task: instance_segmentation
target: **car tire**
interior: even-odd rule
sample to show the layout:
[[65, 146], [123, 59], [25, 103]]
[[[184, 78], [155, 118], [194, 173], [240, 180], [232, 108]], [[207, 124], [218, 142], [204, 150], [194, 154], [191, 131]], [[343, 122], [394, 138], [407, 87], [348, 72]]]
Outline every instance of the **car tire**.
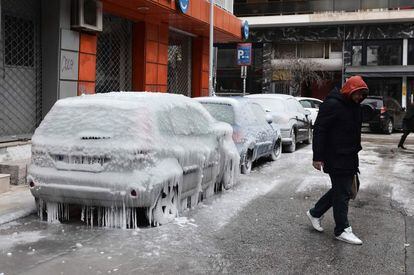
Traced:
[[161, 191], [156, 203], [152, 211], [152, 222], [154, 226], [166, 224], [174, 220], [178, 215], [178, 208], [179, 210], [178, 203], [179, 201], [178, 196], [178, 186], [173, 186], [169, 184], [168, 186], [164, 187]]
[[392, 134], [394, 125], [393, 126], [393, 121], [390, 119], [388, 119], [385, 124], [385, 126], [383, 130], [384, 133], [388, 135]]
[[250, 174], [253, 162], [253, 154], [251, 150], [248, 150], [246, 154], [244, 155], [243, 159], [243, 163], [241, 165], [241, 173], [246, 175]]
[[281, 141], [279, 138], [274, 144], [272, 150], [272, 152], [270, 156], [271, 160], [274, 161], [280, 158], [280, 157], [282, 153], [282, 148]]
[[291, 135], [292, 141], [293, 142], [285, 147], [285, 151], [289, 153], [293, 153], [296, 149], [296, 134], [294, 129], [290, 130], [292, 131]]
[[306, 144], [311, 144], [312, 142], [313, 134], [312, 129], [308, 129], [308, 138], [303, 142]]

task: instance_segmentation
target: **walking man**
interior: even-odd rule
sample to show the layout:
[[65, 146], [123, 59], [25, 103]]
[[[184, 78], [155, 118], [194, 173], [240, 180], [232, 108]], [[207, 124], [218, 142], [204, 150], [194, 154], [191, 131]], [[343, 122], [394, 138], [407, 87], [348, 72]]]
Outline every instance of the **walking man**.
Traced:
[[404, 147], [404, 143], [406, 139], [410, 132], [414, 132], [414, 103], [412, 103], [408, 106], [406, 114], [403, 120], [403, 135], [402, 135], [398, 145], [398, 147], [402, 149], [407, 149]]
[[360, 103], [368, 94], [368, 88], [366, 84], [360, 76], [353, 76], [348, 79], [340, 90], [334, 88], [321, 105], [319, 111], [314, 127], [313, 140], [313, 165], [315, 169], [322, 170], [330, 176], [332, 187], [326, 194], [322, 196], [312, 209], [306, 212], [314, 228], [318, 231], [322, 232], [321, 220], [331, 206], [333, 209], [333, 214], [336, 226], [334, 232], [336, 239], [353, 244], [362, 244], [362, 242], [358, 237], [354, 235], [348, 220], [348, 205], [351, 195], [351, 188], [354, 175], [359, 172], [359, 165], [358, 152], [362, 149], [361, 144], [361, 133], [362, 119]]

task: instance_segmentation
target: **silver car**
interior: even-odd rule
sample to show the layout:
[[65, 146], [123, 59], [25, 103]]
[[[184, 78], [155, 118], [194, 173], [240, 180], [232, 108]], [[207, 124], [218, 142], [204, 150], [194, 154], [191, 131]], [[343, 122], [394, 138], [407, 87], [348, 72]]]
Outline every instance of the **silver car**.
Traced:
[[248, 99], [259, 104], [272, 116], [274, 120], [280, 127], [285, 152], [294, 152], [296, 149], [296, 144], [299, 142], [303, 142], [307, 144], [310, 144], [312, 140], [312, 131], [311, 127], [312, 123], [309, 111], [304, 109], [298, 101], [293, 96], [281, 94], [255, 94], [246, 96]]
[[211, 195], [222, 187], [229, 188], [236, 182], [238, 174], [239, 158], [238, 152], [232, 140], [232, 130], [229, 125], [215, 120], [197, 101], [180, 95], [128, 92], [84, 96], [59, 100], [52, 108], [36, 131], [32, 139], [32, 157], [27, 179], [31, 191], [37, 202], [40, 216], [46, 213], [48, 222], [68, 219], [73, 205], [82, 207], [81, 219], [89, 224], [110, 227], [133, 228], [140, 222], [139, 217], [147, 216], [149, 224], [155, 225], [167, 223], [174, 219], [180, 210], [194, 206], [202, 199]]
[[274, 161], [281, 155], [281, 136], [278, 127], [273, 123], [273, 127], [268, 123], [272, 123], [271, 118], [266, 119], [266, 114], [260, 105], [250, 102], [244, 98], [238, 97], [229, 98], [223, 97], [202, 97], [197, 99], [212, 115], [216, 119], [230, 124], [233, 128], [233, 140], [236, 145], [240, 155], [241, 172], [245, 174], [250, 173], [254, 161], [262, 157], [269, 157]]

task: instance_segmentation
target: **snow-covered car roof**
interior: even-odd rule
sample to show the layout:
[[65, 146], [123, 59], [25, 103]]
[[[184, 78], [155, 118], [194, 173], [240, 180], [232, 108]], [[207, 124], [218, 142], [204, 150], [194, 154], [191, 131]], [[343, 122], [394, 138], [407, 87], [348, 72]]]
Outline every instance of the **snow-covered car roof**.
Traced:
[[314, 100], [320, 102], [324, 102], [321, 100], [316, 98], [306, 97], [296, 97], [296, 99], [300, 101], [301, 100]]
[[[33, 140], [35, 142], [46, 139], [52, 142], [60, 142], [64, 139], [71, 139], [74, 135], [78, 135], [82, 139], [93, 139], [94, 137], [116, 139], [127, 139], [131, 137], [146, 144], [154, 144], [154, 125], [167, 125], [171, 123], [170, 118], [166, 117], [159, 117], [163, 114], [179, 107], [183, 110], [181, 115], [182, 119], [176, 119], [175, 123], [179, 123], [189, 116], [185, 109], [189, 107], [196, 108], [209, 122], [215, 121], [208, 111], [198, 102], [182, 95], [142, 92], [113, 92], [104, 94], [86, 95], [78, 97], [67, 98], [57, 101], [36, 131]], [[169, 119], [164, 123], [162, 120]]]
[[244, 97], [253, 98], [278, 98], [283, 99], [294, 98], [293, 96], [284, 94], [250, 94], [252, 95], [247, 95]]
[[[250, 108], [245, 108], [246, 104], [251, 104], [248, 100], [242, 97], [220, 97], [214, 96], [216, 97], [203, 97], [195, 98], [198, 102], [203, 103], [225, 104], [232, 106], [233, 110], [234, 110], [234, 114], [227, 114], [235, 116], [232, 119], [228, 118], [221, 117], [226, 114], [212, 114], [213, 116], [218, 115], [219, 117], [216, 117], [217, 120], [226, 122], [232, 124], [243, 124], [245, 123], [244, 119], [247, 117], [255, 117], [255, 115]], [[221, 110], [217, 110], [218, 113]]]

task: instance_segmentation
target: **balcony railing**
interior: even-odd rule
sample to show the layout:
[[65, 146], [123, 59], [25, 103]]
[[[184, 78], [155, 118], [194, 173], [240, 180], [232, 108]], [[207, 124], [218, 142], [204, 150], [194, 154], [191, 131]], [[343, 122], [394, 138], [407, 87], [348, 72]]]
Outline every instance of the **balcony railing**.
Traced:
[[352, 12], [364, 10], [385, 10], [408, 9], [414, 9], [414, 0], [331, 0], [310, 0], [306, 1], [302, 0], [293, 1], [289, 0], [270, 0], [267, 2], [246, 3], [245, 0], [237, 0], [234, 4], [234, 14], [237, 16], [250, 16], [273, 15], [311, 14], [311, 13], [334, 12]]

